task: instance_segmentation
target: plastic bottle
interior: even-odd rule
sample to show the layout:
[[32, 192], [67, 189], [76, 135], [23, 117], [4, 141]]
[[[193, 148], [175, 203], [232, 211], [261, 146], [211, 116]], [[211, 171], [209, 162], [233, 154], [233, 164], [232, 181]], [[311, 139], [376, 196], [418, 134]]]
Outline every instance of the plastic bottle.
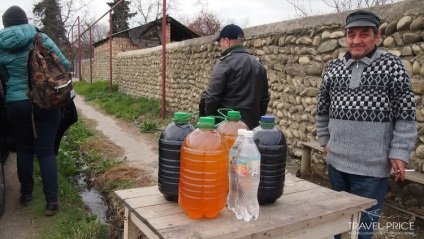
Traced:
[[258, 200], [260, 205], [269, 204], [274, 203], [283, 193], [285, 177], [285, 173], [287, 150], [286, 138], [282, 131], [275, 126], [275, 116], [261, 116], [260, 125], [254, 129], [254, 140], [261, 154], [261, 173], [260, 182], [258, 190]]
[[224, 137], [216, 130], [215, 124], [215, 119], [211, 117], [200, 117], [197, 129], [190, 133], [186, 138], [181, 149], [181, 159], [180, 174], [178, 204], [183, 208], [188, 216], [195, 219], [204, 217], [213, 218], [225, 207], [228, 187], [228, 146]]
[[235, 210], [235, 206], [237, 194], [237, 175], [236, 171], [237, 165], [237, 161], [236, 157], [238, 153], [241, 144], [244, 138], [244, 135], [246, 131], [246, 129], [238, 129], [238, 136], [234, 142], [229, 152], [229, 191], [227, 197], [227, 204], [228, 208], [234, 212]]
[[260, 172], [261, 156], [259, 151], [253, 140], [253, 131], [245, 131], [244, 139], [239, 149], [239, 152], [237, 156], [237, 174], [238, 190], [236, 202], [235, 214], [238, 219], [243, 219], [247, 222], [252, 219], [255, 220], [259, 217], [259, 204], [257, 196], [260, 177]]
[[178, 190], [180, 170], [180, 151], [185, 138], [190, 133], [195, 130], [194, 126], [189, 123], [189, 114], [184, 112], [174, 112], [174, 121], [168, 124], [162, 132], [159, 141], [159, 159], [158, 182], [158, 186], [159, 190], [168, 201], [178, 201]]
[[228, 111], [227, 113], [227, 117], [226, 121], [222, 122], [217, 128], [218, 131], [224, 136], [227, 141], [229, 149], [230, 148], [231, 148], [234, 142], [238, 136], [238, 129], [244, 129], [249, 130], [248, 126], [242, 121], [240, 120], [241, 116], [239, 111]]

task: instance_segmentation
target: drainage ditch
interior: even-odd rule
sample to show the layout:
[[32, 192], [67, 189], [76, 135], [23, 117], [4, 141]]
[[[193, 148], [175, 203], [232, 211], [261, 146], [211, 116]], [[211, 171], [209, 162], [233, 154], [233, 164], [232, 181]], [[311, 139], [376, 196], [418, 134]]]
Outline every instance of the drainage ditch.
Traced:
[[81, 196], [84, 203], [87, 207], [90, 212], [91, 213], [98, 216], [102, 224], [106, 223], [107, 219], [106, 213], [108, 209], [108, 205], [104, 202], [103, 197], [100, 192], [93, 187], [91, 187], [87, 177], [84, 173], [80, 173], [76, 176], [76, 180], [77, 186], [79, 190], [79, 195]]

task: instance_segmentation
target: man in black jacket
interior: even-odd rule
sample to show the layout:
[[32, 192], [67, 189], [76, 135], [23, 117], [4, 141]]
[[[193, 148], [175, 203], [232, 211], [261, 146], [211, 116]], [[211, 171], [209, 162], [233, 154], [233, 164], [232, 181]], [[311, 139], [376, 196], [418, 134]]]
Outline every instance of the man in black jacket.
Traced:
[[212, 73], [206, 90], [201, 97], [200, 112], [201, 116], [219, 115], [217, 110], [221, 108], [229, 108], [241, 112], [241, 120], [251, 129], [259, 125], [260, 116], [266, 114], [268, 103], [270, 99], [268, 89], [268, 84], [266, 70], [264, 66], [254, 57], [249, 53], [243, 44], [244, 40], [244, 34], [241, 28], [233, 23], [224, 27], [218, 36], [212, 42], [218, 41], [222, 50], [221, 57], [217, 62]]

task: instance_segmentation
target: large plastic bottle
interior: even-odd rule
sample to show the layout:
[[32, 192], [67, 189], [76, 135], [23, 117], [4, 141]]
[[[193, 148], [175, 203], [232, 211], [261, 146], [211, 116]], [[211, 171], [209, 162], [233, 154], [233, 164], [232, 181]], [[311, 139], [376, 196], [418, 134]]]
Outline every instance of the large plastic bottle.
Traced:
[[244, 138], [241, 144], [236, 158], [237, 160], [237, 170], [236, 168], [238, 185], [237, 187], [238, 191], [236, 200], [235, 211], [236, 217], [239, 219], [243, 219], [247, 222], [252, 219], [255, 220], [259, 217], [259, 204], [257, 196], [260, 177], [261, 156], [259, 151], [253, 140], [253, 131], [245, 131]]
[[215, 119], [211, 117], [200, 117], [197, 129], [190, 133], [186, 138], [181, 149], [181, 159], [180, 174], [178, 204], [183, 208], [188, 216], [195, 219], [204, 217], [212, 218], [216, 216], [225, 206], [227, 196], [228, 184], [228, 146], [224, 137], [216, 130], [215, 124]]
[[287, 150], [286, 138], [282, 131], [275, 126], [275, 116], [261, 116], [260, 125], [254, 129], [254, 140], [261, 154], [261, 173], [260, 182], [258, 190], [258, 200], [260, 205], [269, 204], [274, 203], [283, 193], [285, 177], [285, 173]]
[[238, 129], [244, 129], [249, 130], [248, 126], [242, 121], [240, 120], [241, 116], [239, 111], [228, 111], [226, 121], [222, 122], [217, 128], [218, 131], [224, 136], [227, 141], [229, 149], [230, 148], [231, 148], [234, 142], [238, 136]]
[[189, 123], [189, 114], [184, 112], [175, 112], [173, 122], [169, 123], [161, 133], [159, 141], [159, 159], [158, 182], [158, 186], [159, 190], [168, 201], [178, 201], [178, 190], [180, 170], [180, 151], [183, 143], [187, 135], [194, 131], [195, 129], [193, 125]]
[[229, 191], [227, 197], [227, 205], [230, 210], [235, 211], [235, 206], [237, 195], [237, 175], [236, 171], [237, 165], [237, 160], [236, 158], [241, 144], [244, 139], [244, 135], [246, 131], [246, 129], [238, 129], [238, 136], [234, 142], [234, 143], [230, 149], [229, 154]]

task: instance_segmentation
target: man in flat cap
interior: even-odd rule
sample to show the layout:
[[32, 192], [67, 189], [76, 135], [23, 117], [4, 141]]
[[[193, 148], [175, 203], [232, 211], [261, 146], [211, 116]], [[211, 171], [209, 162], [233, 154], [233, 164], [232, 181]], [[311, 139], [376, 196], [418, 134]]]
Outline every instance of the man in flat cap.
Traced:
[[260, 116], [265, 115], [270, 97], [269, 98], [267, 75], [265, 67], [254, 57], [249, 53], [243, 44], [244, 40], [244, 32], [238, 25], [231, 24], [224, 27], [218, 36], [213, 39], [213, 42], [218, 41], [222, 50], [221, 57], [216, 63], [210, 78], [206, 91], [202, 94], [199, 108], [201, 116], [218, 115], [217, 110], [221, 108], [230, 108], [240, 112], [242, 121], [251, 129], [259, 125]]
[[319, 93], [316, 118], [316, 126], [320, 144], [327, 156], [329, 178], [333, 189], [337, 191], [345, 191], [357, 195], [378, 200], [376, 205], [363, 211], [359, 226], [359, 238], [372, 238], [373, 230], [377, 225], [388, 186], [388, 182], [392, 169], [395, 181], [404, 180], [405, 174], [405, 168], [409, 160], [409, 156], [415, 145], [417, 130], [415, 118], [415, 100], [409, 77], [399, 57], [389, 53], [377, 50], [377, 44], [381, 37], [378, 28], [380, 21], [379, 17], [371, 12], [360, 10], [349, 14], [346, 19], [346, 37], [348, 52], [341, 58], [331, 61], [325, 71]]

